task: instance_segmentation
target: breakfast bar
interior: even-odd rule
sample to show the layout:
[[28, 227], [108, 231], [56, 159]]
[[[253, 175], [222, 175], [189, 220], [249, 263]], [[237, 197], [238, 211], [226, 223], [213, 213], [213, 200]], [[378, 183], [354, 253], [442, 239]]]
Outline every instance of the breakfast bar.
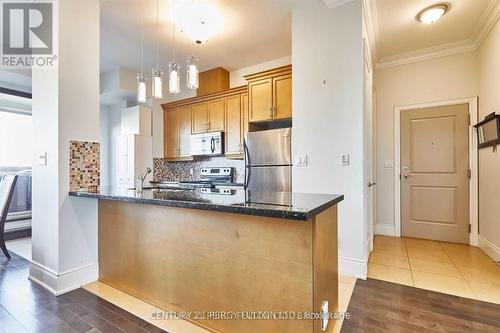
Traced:
[[322, 314], [326, 318], [337, 310], [338, 299], [337, 244], [337, 204], [344, 199], [341, 195], [312, 194], [281, 192], [254, 192], [241, 189], [219, 190], [215, 189], [177, 190], [150, 189], [139, 192], [130, 189], [102, 188], [97, 192], [83, 191], [70, 192], [71, 196], [99, 199], [99, 280], [162, 309], [180, 314], [186, 319], [212, 332], [331, 332], [334, 324], [330, 319], [326, 330], [321, 329], [323, 322], [317, 317]]

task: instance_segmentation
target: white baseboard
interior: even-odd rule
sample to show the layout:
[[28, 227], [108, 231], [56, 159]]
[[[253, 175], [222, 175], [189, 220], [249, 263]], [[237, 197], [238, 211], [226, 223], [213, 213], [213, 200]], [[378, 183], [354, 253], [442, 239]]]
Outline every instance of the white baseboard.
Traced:
[[343, 257], [339, 256], [338, 260], [339, 266], [339, 274], [350, 276], [362, 279], [366, 279], [367, 275], [367, 262], [362, 261], [357, 259]]
[[481, 235], [478, 235], [478, 246], [489, 256], [496, 262], [500, 262], [500, 248], [485, 238]]
[[29, 279], [47, 290], [52, 294], [56, 296], [60, 295], [79, 288], [83, 285], [98, 280], [98, 269], [96, 263], [89, 264], [70, 270], [58, 274], [53, 270], [33, 260], [30, 265]]
[[374, 234], [376, 235], [395, 236], [395, 229], [394, 225], [390, 224], [376, 224], [374, 227]]

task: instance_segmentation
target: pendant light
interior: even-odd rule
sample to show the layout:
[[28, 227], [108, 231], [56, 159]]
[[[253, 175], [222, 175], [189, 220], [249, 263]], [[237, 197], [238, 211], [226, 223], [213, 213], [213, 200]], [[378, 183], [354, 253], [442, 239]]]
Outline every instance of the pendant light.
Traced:
[[176, 28], [175, 5], [175, 0], [173, 2], [173, 41], [172, 45], [173, 49], [173, 54], [172, 61], [169, 62], [169, 93], [176, 94], [180, 92], [180, 73], [181, 67], [176, 63], [175, 58], [175, 46]]
[[156, 42], [156, 68], [152, 70], [152, 93], [154, 98], [162, 98], [163, 96], [162, 72], [159, 66], [159, 9], [159, 0], [156, 0], [156, 27], [157, 31]]
[[199, 76], [198, 63], [198, 59], [193, 55], [187, 58], [187, 73], [186, 84], [189, 89], [197, 89], [199, 86]]
[[146, 101], [146, 77], [144, 74], [144, 56], [143, 58], [144, 50], [144, 31], [143, 27], [144, 23], [143, 10], [143, 1], [141, 1], [141, 73], [137, 75], [137, 101], [140, 103], [145, 103]]

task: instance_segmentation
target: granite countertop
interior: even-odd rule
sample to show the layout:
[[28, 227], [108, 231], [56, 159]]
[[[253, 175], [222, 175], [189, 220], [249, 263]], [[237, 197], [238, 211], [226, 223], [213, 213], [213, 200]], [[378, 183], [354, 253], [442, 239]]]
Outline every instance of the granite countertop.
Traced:
[[239, 189], [230, 190], [230, 195], [224, 194], [214, 194], [204, 193], [203, 189], [191, 190], [178, 189], [174, 190], [145, 190], [139, 194], [134, 190], [115, 187], [101, 187], [98, 192], [84, 191], [69, 191], [70, 196], [130, 202], [135, 203], [156, 205], [216, 211], [222, 212], [299, 220], [307, 220], [344, 200], [343, 195], [278, 192], [258, 192]]

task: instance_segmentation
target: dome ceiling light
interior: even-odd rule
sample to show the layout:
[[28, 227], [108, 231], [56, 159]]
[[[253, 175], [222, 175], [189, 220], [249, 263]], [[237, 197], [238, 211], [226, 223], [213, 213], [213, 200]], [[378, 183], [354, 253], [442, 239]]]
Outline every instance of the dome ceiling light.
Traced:
[[439, 3], [441, 4], [436, 4], [426, 8], [421, 11], [417, 16], [417, 20], [425, 24], [430, 24], [434, 23], [440, 19], [440, 18], [446, 14], [450, 7], [448, 4], [444, 3]]

